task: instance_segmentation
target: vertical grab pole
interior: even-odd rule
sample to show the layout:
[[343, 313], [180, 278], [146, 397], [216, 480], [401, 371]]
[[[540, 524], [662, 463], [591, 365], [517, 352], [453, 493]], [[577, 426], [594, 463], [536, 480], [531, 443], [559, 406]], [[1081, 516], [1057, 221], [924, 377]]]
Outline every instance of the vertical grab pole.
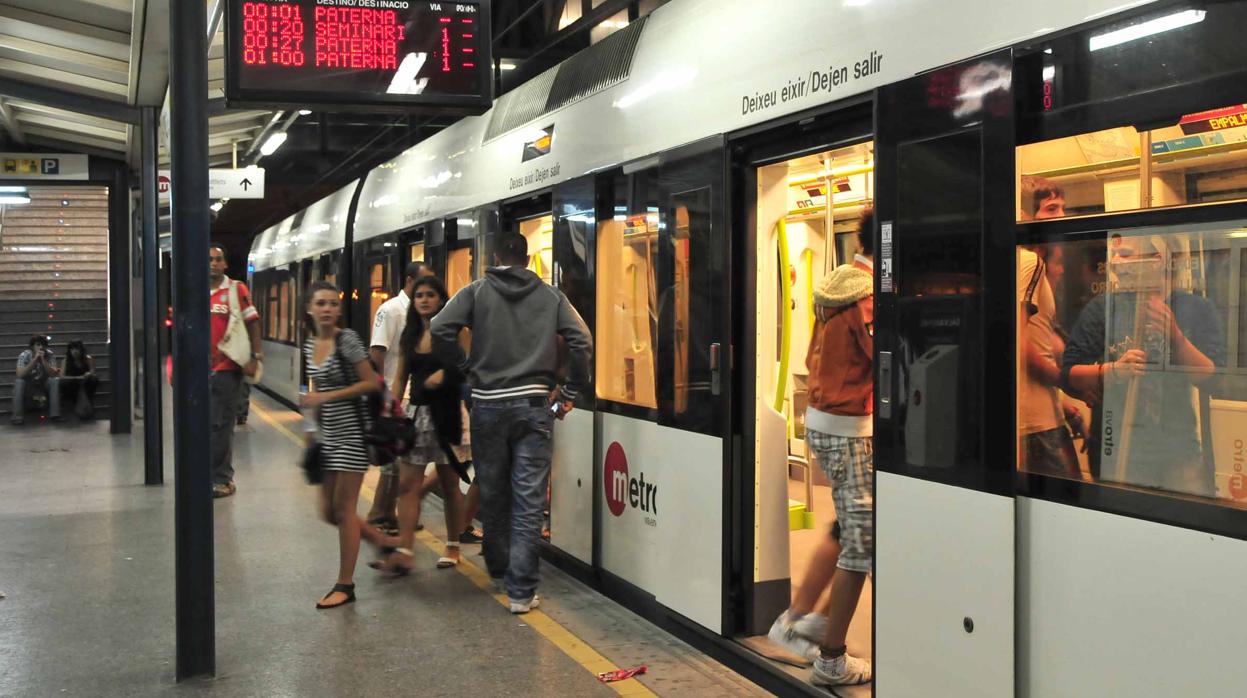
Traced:
[[170, 130], [174, 331], [173, 335], [174, 387], [176, 644], [176, 674], [178, 681], [215, 673], [215, 635], [213, 525], [209, 448], [204, 448], [204, 436], [210, 434], [210, 335], [207, 264], [210, 220], [208, 205], [207, 89], [206, 16], [204, 3], [178, 1], [169, 3], [170, 36], [177, 38], [170, 44]]
[[774, 406], [775, 411], [783, 415], [783, 406], [786, 392], [791, 346], [791, 285], [789, 281], [790, 262], [785, 218], [781, 217], [777, 224], [777, 238], [779, 253], [781, 304], [780, 320], [781, 324], [781, 333], [779, 369]]
[[163, 417], [159, 339], [160, 326], [158, 288], [160, 254], [157, 229], [157, 182], [156, 153], [157, 128], [155, 107], [143, 107], [141, 115], [140, 137], [141, 155], [141, 209], [143, 278], [142, 282], [143, 308], [144, 438], [145, 485], [158, 485], [163, 483]]

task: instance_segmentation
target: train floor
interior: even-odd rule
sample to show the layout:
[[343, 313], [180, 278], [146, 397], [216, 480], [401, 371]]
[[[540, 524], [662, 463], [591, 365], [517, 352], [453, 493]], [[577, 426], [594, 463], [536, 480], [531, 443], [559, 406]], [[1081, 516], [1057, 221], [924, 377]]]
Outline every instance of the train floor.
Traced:
[[[416, 546], [417, 571], [407, 578], [386, 581], [362, 564], [369, 554], [365, 545], [356, 579], [359, 602], [340, 609], [316, 611], [313, 604], [333, 584], [337, 563], [337, 537], [315, 514], [316, 494], [295, 466], [300, 450], [294, 437], [300, 417], [257, 392], [253, 393], [250, 423], [235, 436], [236, 496], [215, 501], [216, 677], [175, 684], [172, 433], [166, 433], [165, 485], [144, 487], [141, 424], [129, 435], [109, 435], [106, 421], [0, 427], [0, 627], [0, 695], [166, 695], [172, 692], [232, 696], [455, 695], [613, 695], [746, 696], [766, 694], [746, 679], [544, 562], [541, 608], [525, 616], [512, 616], [487, 586], [476, 546], [465, 546], [465, 563], [451, 570], [435, 569], [442, 529], [437, 500], [427, 502], [423, 521], [428, 528]], [[598, 682], [596, 672], [642, 664], [650, 671], [637, 679], [608, 684]], [[375, 471], [366, 482], [363, 499], [370, 497]]]

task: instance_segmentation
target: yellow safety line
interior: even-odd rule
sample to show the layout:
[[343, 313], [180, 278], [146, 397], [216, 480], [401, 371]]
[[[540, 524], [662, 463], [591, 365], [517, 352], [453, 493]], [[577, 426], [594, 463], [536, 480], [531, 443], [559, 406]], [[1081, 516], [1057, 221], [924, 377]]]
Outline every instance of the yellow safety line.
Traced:
[[[524, 622], [596, 677], [600, 673], [619, 668], [577, 636], [552, 619], [538, 608], [522, 616]], [[454, 568], [499, 603], [509, 609], [509, 600], [505, 594], [494, 593], [491, 580], [486, 572], [465, 558]], [[657, 696], [634, 677], [622, 681], [605, 684], [621, 696]], [[264, 421], [301, 448], [305, 445], [303, 440], [287, 428], [266, 410], [253, 401], [251, 407]], [[418, 531], [415, 538], [427, 548], [440, 555], [443, 551], [441, 541], [427, 531]], [[375, 489], [365, 483], [361, 488], [361, 493], [370, 503], [375, 495]]]

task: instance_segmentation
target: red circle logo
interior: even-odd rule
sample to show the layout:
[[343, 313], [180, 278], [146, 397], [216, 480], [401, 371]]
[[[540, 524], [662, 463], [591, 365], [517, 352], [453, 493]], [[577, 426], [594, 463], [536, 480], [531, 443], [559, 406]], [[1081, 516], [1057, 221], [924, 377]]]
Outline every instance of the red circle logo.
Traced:
[[1237, 500], [1247, 498], [1247, 479], [1241, 474], [1234, 474], [1229, 480], [1229, 491], [1232, 498]]
[[604, 462], [604, 471], [603, 478], [605, 499], [610, 512], [616, 517], [621, 516], [625, 509], [628, 496], [629, 476], [627, 459], [622, 446], [617, 442], [612, 442], [607, 451]]

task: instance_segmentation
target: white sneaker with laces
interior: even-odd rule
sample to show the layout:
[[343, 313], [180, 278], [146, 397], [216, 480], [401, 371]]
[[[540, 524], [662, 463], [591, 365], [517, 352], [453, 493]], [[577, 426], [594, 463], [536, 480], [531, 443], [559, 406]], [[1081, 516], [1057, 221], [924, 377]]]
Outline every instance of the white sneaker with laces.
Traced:
[[819, 643], [811, 641], [798, 632], [797, 622], [793, 622], [790, 618], [789, 611], [785, 610], [774, 622], [768, 634], [768, 639], [773, 643], [798, 656], [812, 662], [819, 656]]
[[538, 607], [540, 602], [537, 594], [534, 594], [531, 598], [524, 600], [509, 599], [511, 613], [516, 614], [524, 614]]
[[809, 680], [813, 685], [823, 687], [845, 685], [853, 685], [866, 683], [872, 680], [872, 664], [867, 660], [855, 657], [846, 653], [839, 657], [828, 659], [820, 656], [814, 660], [812, 674]]

